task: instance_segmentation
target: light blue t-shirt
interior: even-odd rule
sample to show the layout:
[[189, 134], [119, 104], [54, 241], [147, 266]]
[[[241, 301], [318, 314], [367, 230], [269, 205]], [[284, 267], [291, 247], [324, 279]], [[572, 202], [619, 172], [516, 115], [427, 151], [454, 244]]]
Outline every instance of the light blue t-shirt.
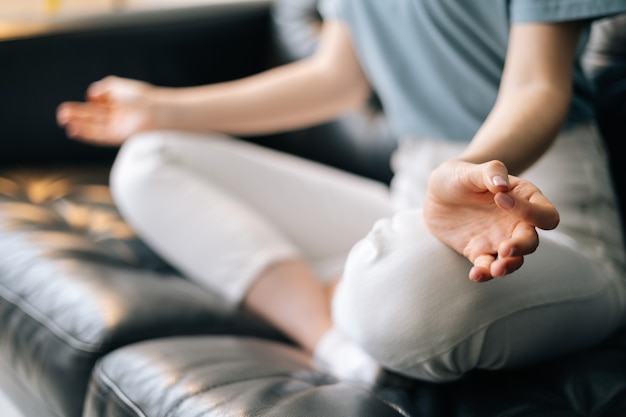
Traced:
[[[357, 52], [366, 73], [382, 102], [391, 125], [400, 137], [419, 137], [423, 136], [469, 142], [483, 122], [495, 103], [505, 58], [511, 23], [523, 22], [550, 22], [594, 18], [626, 11], [626, 0], [321, 0], [320, 11], [325, 19], [339, 19], [347, 23], [351, 29]], [[574, 94], [567, 122], [569, 126], [593, 117], [591, 88], [584, 76], [580, 64], [574, 66]], [[580, 53], [588, 36], [583, 36]]]

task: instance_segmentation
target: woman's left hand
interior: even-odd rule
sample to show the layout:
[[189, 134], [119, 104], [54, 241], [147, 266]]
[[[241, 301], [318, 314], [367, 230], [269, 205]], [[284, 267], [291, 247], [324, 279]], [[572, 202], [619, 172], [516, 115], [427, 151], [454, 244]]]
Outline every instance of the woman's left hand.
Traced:
[[424, 210], [425, 222], [432, 233], [440, 240], [469, 259], [474, 265], [469, 274], [470, 280], [482, 282], [511, 273], [521, 267], [525, 256], [534, 252], [540, 243], [536, 228], [547, 230], [553, 229], [559, 224], [559, 213], [537, 187], [529, 181], [509, 175], [506, 167], [500, 160], [477, 164], [454, 160], [443, 162], [431, 175]]

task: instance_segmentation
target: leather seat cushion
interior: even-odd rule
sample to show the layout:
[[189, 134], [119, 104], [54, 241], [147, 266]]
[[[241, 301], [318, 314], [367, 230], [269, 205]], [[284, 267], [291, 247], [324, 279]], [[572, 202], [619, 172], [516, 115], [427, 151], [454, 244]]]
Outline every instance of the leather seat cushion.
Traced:
[[418, 382], [398, 388], [374, 387], [337, 381], [312, 365], [307, 356], [292, 347], [279, 343], [251, 338], [214, 336], [175, 338], [143, 342], [117, 350], [102, 360], [95, 369], [86, 404], [85, 417], [154, 417], [227, 416], [370, 417], [403, 416], [438, 417], [447, 416], [468, 417], [609, 416], [616, 417], [626, 415], [626, 350], [615, 341], [598, 349], [525, 370], [501, 372], [476, 372], [457, 382], [444, 384]]
[[284, 340], [282, 336], [256, 319], [226, 307], [216, 296], [185, 280], [138, 239], [113, 206], [107, 184], [108, 166], [86, 168], [16, 169], [0, 173], [0, 322], [0, 360], [13, 374], [3, 373], [0, 378], [14, 378], [34, 390], [31, 395], [42, 400], [53, 413], [69, 417], [81, 415], [83, 400], [92, 367], [99, 358], [120, 346], [146, 339], [175, 335], [224, 333], [257, 335]]

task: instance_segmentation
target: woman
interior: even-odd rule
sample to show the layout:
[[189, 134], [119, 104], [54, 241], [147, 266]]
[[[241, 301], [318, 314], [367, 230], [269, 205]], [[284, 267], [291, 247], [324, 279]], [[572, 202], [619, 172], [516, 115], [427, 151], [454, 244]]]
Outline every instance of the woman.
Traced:
[[[159, 87], [135, 80], [108, 77], [90, 86], [86, 103], [67, 102], [58, 107], [58, 120], [70, 137], [100, 145], [123, 145], [110, 176], [113, 194], [124, 217], [151, 246], [185, 274], [241, 308], [250, 309], [283, 331], [338, 378], [373, 382], [387, 369], [410, 377], [433, 381], [451, 381], [474, 369], [497, 369], [521, 366], [598, 343], [622, 325], [625, 310], [624, 249], [603, 146], [595, 126], [589, 91], [577, 63], [591, 18], [626, 10], [625, 1], [513, 0], [390, 0], [324, 0], [320, 8], [325, 18], [319, 48], [313, 57], [233, 82], [179, 89]], [[392, 161], [395, 173], [391, 187], [233, 139], [230, 135], [262, 134], [317, 124], [363, 104], [374, 86], [401, 141]]]

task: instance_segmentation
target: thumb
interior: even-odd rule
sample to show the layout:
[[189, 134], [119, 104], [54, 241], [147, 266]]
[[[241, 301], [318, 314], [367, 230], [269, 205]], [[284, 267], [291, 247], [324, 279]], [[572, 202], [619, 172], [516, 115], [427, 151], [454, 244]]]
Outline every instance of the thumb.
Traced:
[[100, 103], [104, 103], [110, 101], [111, 97], [108, 89], [103, 81], [99, 81], [93, 83], [88, 87], [86, 97], [88, 101]]
[[484, 184], [487, 190], [494, 194], [501, 192], [506, 192], [510, 190], [511, 185], [510, 185], [508, 169], [503, 162], [496, 160], [490, 161], [480, 165], [483, 184]]

